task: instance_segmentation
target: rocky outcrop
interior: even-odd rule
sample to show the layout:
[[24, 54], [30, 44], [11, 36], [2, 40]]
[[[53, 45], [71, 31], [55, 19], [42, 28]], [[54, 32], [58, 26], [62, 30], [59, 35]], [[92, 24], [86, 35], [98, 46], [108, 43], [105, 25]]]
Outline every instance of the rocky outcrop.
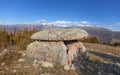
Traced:
[[29, 44], [27, 47], [26, 55], [30, 57], [45, 61], [47, 61], [55, 63], [62, 65], [65, 65], [67, 62], [66, 57], [67, 59], [67, 54], [66, 53], [67, 49], [63, 42], [40, 42], [36, 41], [34, 42]]
[[36, 33], [31, 36], [31, 40], [32, 39], [36, 41], [31, 43], [27, 46], [26, 55], [32, 58], [38, 59], [38, 60], [50, 62], [60, 65], [64, 66], [66, 67], [64, 67], [67, 71], [69, 67], [70, 68], [74, 69], [75, 68], [70, 66], [73, 65], [77, 65], [75, 64], [79, 65], [79, 63], [85, 59], [89, 58], [88, 57], [87, 51], [82, 42], [78, 41], [85, 38], [88, 38], [88, 34], [85, 30], [81, 29], [74, 28], [72, 29], [60, 29], [46, 30], [40, 31]]

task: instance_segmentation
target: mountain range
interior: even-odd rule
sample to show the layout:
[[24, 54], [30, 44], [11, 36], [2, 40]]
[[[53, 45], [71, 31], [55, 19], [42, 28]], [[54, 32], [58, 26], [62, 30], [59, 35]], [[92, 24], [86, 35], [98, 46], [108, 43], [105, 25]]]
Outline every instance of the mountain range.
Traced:
[[[71, 25], [73, 26], [65, 27], [63, 28], [79, 28], [83, 29], [87, 31], [90, 37], [94, 37], [93, 36], [97, 37], [97, 39], [98, 39], [100, 43], [115, 42], [120, 42], [120, 31], [113, 31], [109, 29], [103, 27], [89, 26], [81, 26]], [[8, 31], [12, 32], [14, 27], [15, 28], [18, 30], [23, 30], [26, 26], [28, 29], [37, 28], [39, 30], [49, 29], [53, 29], [62, 28], [64, 27], [53, 25], [44, 25], [38, 24], [34, 25], [28, 24], [24, 24], [20, 25], [22, 24], [19, 24], [15, 25], [0, 25], [0, 29], [6, 28]]]

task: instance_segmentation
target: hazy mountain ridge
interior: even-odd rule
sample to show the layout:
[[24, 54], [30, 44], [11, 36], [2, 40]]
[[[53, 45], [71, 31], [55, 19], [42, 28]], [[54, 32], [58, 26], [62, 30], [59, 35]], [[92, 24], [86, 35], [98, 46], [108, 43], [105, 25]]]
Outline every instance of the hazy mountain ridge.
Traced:
[[[113, 31], [103, 27], [99, 27], [87, 26], [79, 26], [71, 25], [73, 26], [65, 27], [66, 28], [80, 28], [84, 29], [89, 33], [90, 37], [95, 36], [98, 38], [100, 43], [109, 42], [114, 41], [118, 42], [119, 41], [120, 43], [120, 31]], [[47, 25], [35, 24], [33, 25], [29, 24], [25, 24], [21, 25], [20, 24], [16, 25], [0, 25], [0, 29], [6, 28], [8, 31], [12, 31], [14, 27], [15, 28], [18, 30], [23, 30], [26, 26], [28, 29], [37, 28], [38, 30], [51, 29], [63, 28], [63, 27], [52, 25]]]

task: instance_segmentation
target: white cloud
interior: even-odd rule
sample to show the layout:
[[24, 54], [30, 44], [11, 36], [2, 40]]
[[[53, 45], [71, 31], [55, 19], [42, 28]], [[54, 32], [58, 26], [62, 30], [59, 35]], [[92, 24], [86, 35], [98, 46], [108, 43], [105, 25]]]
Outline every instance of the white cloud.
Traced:
[[40, 20], [35, 21], [38, 23], [43, 23], [48, 22], [46, 20], [42, 19]]
[[120, 23], [116, 23], [116, 25], [120, 25]]
[[84, 24], [90, 24], [90, 22], [86, 21], [82, 21], [79, 23]]
[[74, 25], [79, 26], [92, 26], [90, 24], [92, 23], [85, 21], [79, 21], [81, 22], [75, 21], [68, 21], [62, 20], [58, 20], [56, 21], [52, 21], [54, 22], [45, 23], [51, 25], [52, 24], [65, 27], [68, 26]]
[[60, 26], [68, 26], [72, 24], [72, 22], [70, 21], [61, 20], [57, 20], [57, 21], [50, 22], [47, 24], [52, 24]]
[[49, 22], [45, 20], [37, 20], [36, 22], [41, 24], [44, 25], [54, 25], [61, 26], [65, 27], [73, 25], [80, 26], [91, 26], [91, 23], [93, 22], [83, 21], [73, 21], [59, 20], [51, 22]]
[[54, 22], [57, 24], [69, 24], [73, 22], [69, 21], [59, 20]]

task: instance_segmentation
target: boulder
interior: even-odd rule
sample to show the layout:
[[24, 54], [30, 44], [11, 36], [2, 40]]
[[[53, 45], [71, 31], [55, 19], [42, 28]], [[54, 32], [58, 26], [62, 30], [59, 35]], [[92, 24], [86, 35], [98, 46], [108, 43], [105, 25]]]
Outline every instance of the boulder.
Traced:
[[84, 30], [83, 29], [71, 28], [65, 28], [67, 29], [64, 28], [62, 29], [56, 29], [46, 30], [40, 31], [36, 33], [31, 36], [31, 39], [36, 40], [45, 40], [49, 41], [47, 40], [52, 41], [56, 41], [63, 40], [61, 41], [70, 40], [80, 40], [84, 38], [87, 38], [88, 37], [88, 33]]
[[68, 51], [67, 55], [68, 53], [68, 61], [69, 65], [78, 65], [76, 66], [80, 65], [80, 61], [81, 62], [88, 59], [89, 58], [89, 54], [87, 53], [87, 49], [85, 47], [82, 42], [71, 42], [66, 44]]
[[65, 71], [66, 70], [69, 70], [71, 67], [71, 65], [79, 65], [81, 61], [85, 60], [89, 57], [89, 53], [88, 55], [87, 51], [82, 42], [79, 41], [86, 38], [88, 38], [89, 35], [88, 34], [85, 30], [81, 29], [73, 28], [62, 28], [60, 29], [43, 30], [36, 33], [31, 36], [31, 40], [32, 39], [36, 41], [31, 43], [27, 46], [26, 55], [29, 57], [34, 58], [41, 61], [49, 62], [58, 64], [64, 66]]
[[67, 63], [67, 52], [66, 54], [67, 49], [63, 42], [42, 42], [36, 41], [32, 43], [31, 43], [27, 46], [26, 55], [32, 58], [33, 58], [37, 59], [41, 61], [45, 61], [52, 62], [57, 64], [64, 65]]
[[53, 66], [53, 64], [49, 62], [43, 62], [42, 65], [42, 67], [47, 67], [45, 68], [50, 67], [52, 68]]

